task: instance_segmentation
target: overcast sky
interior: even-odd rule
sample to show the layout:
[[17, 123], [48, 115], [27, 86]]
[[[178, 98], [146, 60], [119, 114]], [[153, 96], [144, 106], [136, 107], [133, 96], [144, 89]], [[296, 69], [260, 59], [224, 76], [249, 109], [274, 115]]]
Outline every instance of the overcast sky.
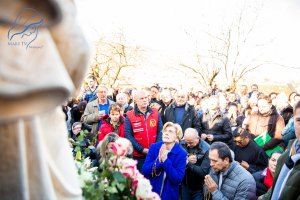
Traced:
[[[78, 19], [90, 44], [93, 45], [93, 41], [101, 35], [107, 37], [120, 30], [124, 32], [128, 40], [147, 49], [147, 59], [139, 71], [150, 77], [155, 74], [156, 69], [164, 69], [164, 72], [171, 66], [179, 62], [189, 62], [193, 57], [197, 48], [201, 50], [205, 50], [208, 44], [208, 38], [203, 34], [203, 30], [217, 33], [224, 27], [228, 26], [241, 10], [244, 6], [247, 18], [250, 24], [254, 21], [254, 17], [257, 16], [255, 23], [254, 30], [249, 38], [250, 42], [247, 52], [250, 57], [257, 53], [257, 49], [263, 49], [263, 57], [262, 59], [293, 67], [299, 67], [300, 37], [300, 2], [295, 0], [290, 1], [282, 0], [253, 1], [231, 0], [212, 0], [174, 1], [165, 0], [161, 1], [129, 0], [77, 0], [78, 10]], [[288, 70], [281, 67], [267, 66], [254, 73], [249, 75], [249, 78], [256, 77], [261, 80], [268, 78], [279, 80], [284, 83], [289, 79], [297, 79], [297, 70], [290, 69]], [[161, 73], [156, 76], [159, 82], [162, 78], [171, 80], [175, 76], [171, 76]], [[179, 80], [184, 82], [184, 74], [178, 74]], [[136, 83], [144, 81], [146, 77], [142, 77]], [[266, 70], [272, 70], [272, 73], [266, 73]], [[264, 48], [260, 48], [260, 45], [265, 45]]]

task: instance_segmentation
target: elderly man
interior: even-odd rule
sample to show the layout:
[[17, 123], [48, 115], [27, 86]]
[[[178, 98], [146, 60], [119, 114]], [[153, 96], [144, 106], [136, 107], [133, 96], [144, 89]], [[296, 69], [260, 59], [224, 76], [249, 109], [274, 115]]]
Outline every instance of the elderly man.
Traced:
[[181, 126], [183, 133], [188, 128], [195, 128], [198, 132], [200, 135], [201, 128], [197, 115], [197, 114], [193, 106], [189, 105], [187, 101], [188, 97], [187, 92], [179, 89], [175, 95], [175, 102], [173, 103], [168, 107], [166, 109], [164, 113], [164, 122], [171, 122], [179, 124]]
[[206, 193], [205, 196], [211, 194], [212, 200], [228, 199], [235, 200], [256, 200], [256, 184], [254, 179], [251, 174], [236, 162], [232, 158], [231, 152], [229, 148], [225, 143], [221, 142], [214, 142], [210, 147], [209, 154], [210, 164], [212, 168], [209, 175], [206, 175], [204, 181], [209, 193]]
[[92, 126], [92, 132], [94, 136], [98, 134], [97, 133], [101, 125], [101, 120], [100, 120], [104, 115], [108, 114], [108, 110], [110, 105], [115, 102], [108, 99], [107, 96], [108, 88], [104, 85], [99, 85], [96, 91], [97, 96], [98, 98], [88, 103], [82, 117], [82, 121], [85, 123], [93, 125]]
[[189, 199], [196, 200], [203, 199], [203, 189], [204, 177], [209, 173], [210, 165], [208, 155], [210, 145], [204, 141], [199, 137], [196, 129], [192, 128], [187, 128], [184, 134], [184, 138], [181, 142], [181, 146], [185, 149], [188, 154], [187, 164], [184, 178], [182, 184], [182, 200], [191, 200]]
[[300, 186], [300, 126], [300, 102], [295, 104], [294, 110], [294, 125], [295, 129], [296, 139], [290, 141], [286, 151], [284, 152], [278, 160], [276, 169], [273, 180], [273, 184], [269, 191], [262, 198], [266, 200], [289, 199], [300, 199], [299, 184]]
[[121, 105], [122, 105], [124, 111], [123, 116], [126, 117], [126, 114], [128, 111], [133, 109], [133, 107], [128, 104], [128, 97], [126, 93], [120, 92], [122, 93], [118, 93], [116, 97], [116, 102], [120, 104]]
[[125, 137], [130, 140], [134, 148], [133, 158], [138, 161], [137, 168], [141, 171], [144, 162], [149, 149], [150, 145], [162, 139], [162, 135], [161, 131], [163, 127], [162, 121], [160, 116], [157, 110], [149, 107], [149, 101], [147, 93], [142, 90], [136, 92], [134, 99], [135, 103], [134, 109], [127, 112], [127, 116], [125, 120]]
[[208, 111], [204, 112], [200, 117], [200, 121], [202, 129], [202, 131], [201, 138], [211, 143], [218, 141], [225, 142], [231, 149], [233, 144], [232, 137], [232, 133], [229, 119], [220, 111], [219, 104], [219, 98], [216, 96], [211, 96], [208, 101]]

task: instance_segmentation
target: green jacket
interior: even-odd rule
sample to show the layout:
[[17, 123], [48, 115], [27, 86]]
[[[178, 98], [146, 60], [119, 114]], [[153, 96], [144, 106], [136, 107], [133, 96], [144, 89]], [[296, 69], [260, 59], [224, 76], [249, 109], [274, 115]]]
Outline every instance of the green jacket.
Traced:
[[[300, 188], [299, 190], [300, 184], [300, 159], [295, 165], [293, 170], [290, 174], [283, 189], [279, 198], [279, 200], [286, 200], [291, 199], [296, 200], [300, 200]], [[290, 150], [294, 141], [295, 140], [291, 140], [288, 146], [286, 151], [282, 154], [278, 160], [276, 170], [274, 176], [273, 185], [263, 197], [264, 200], [271, 200], [272, 192], [273, 194], [273, 189], [275, 186], [278, 177], [282, 167], [289, 156]]]

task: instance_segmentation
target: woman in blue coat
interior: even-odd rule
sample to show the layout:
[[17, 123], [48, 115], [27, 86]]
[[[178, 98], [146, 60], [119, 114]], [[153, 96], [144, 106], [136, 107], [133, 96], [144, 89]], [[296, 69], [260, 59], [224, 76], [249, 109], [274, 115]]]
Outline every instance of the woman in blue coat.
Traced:
[[159, 142], [151, 145], [144, 164], [142, 170], [143, 174], [149, 179], [153, 188], [153, 192], [155, 192], [160, 196], [162, 200], [167, 200], [171, 199], [174, 200], [179, 199], [179, 186], [181, 183], [185, 173], [187, 153], [185, 151], [178, 143], [178, 142], [182, 136], [182, 131], [180, 126], [171, 122], [167, 122], [164, 126], [162, 130], [163, 134], [162, 138], [163, 142]]

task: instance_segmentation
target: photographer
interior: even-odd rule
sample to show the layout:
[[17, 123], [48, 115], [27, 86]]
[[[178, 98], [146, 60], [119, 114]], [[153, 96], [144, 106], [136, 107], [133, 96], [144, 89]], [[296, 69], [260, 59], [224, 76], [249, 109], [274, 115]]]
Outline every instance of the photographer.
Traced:
[[209, 172], [210, 166], [210, 162], [208, 156], [209, 145], [206, 141], [201, 140], [196, 129], [192, 128], [189, 128], [185, 131], [183, 140], [181, 142], [181, 146], [185, 149], [188, 154], [187, 164], [184, 178], [182, 182], [182, 200], [191, 200], [189, 199], [197, 200], [203, 200], [203, 186], [204, 178]]

